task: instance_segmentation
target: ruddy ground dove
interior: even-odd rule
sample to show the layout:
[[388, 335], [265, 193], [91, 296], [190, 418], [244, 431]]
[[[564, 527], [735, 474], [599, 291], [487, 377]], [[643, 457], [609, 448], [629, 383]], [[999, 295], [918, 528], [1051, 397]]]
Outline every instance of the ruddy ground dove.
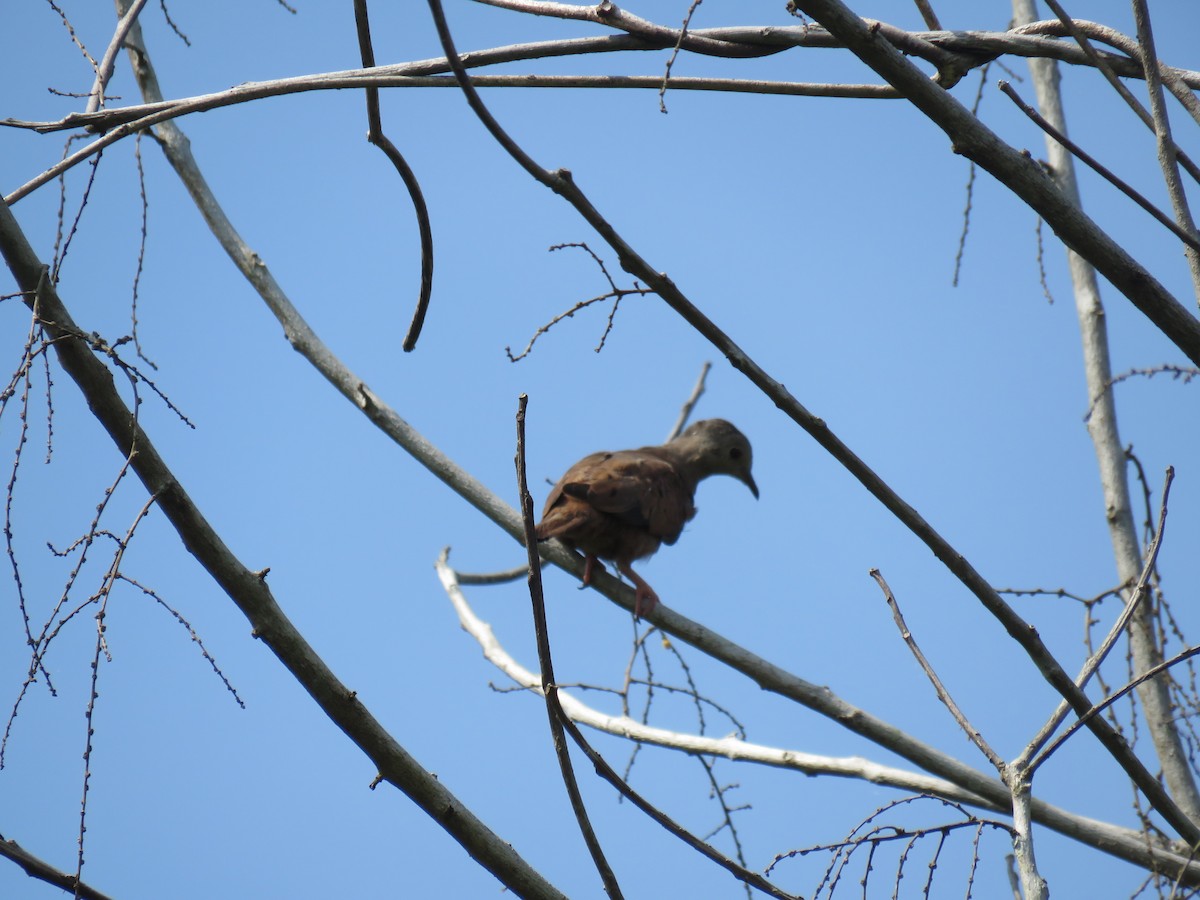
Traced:
[[587, 557], [582, 582], [588, 586], [599, 557], [611, 561], [636, 587], [635, 614], [639, 618], [653, 610], [659, 601], [657, 594], [631, 567], [631, 562], [654, 554], [662, 542], [672, 546], [696, 511], [693, 499], [698, 482], [712, 475], [727, 474], [745, 483], [757, 499], [759, 493], [751, 474], [752, 452], [748, 440], [734, 425], [720, 418], [696, 422], [667, 444], [631, 450], [593, 453], [574, 464], [552, 488], [536, 531], [539, 541], [557, 537]]

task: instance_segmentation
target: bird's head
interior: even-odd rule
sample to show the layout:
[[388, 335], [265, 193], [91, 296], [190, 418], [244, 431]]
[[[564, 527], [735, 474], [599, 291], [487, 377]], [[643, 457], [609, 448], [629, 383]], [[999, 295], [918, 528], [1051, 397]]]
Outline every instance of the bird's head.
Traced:
[[722, 419], [708, 419], [695, 422], [671, 442], [685, 453], [699, 478], [717, 474], [729, 475], [744, 483], [757, 499], [760, 494], [751, 473], [752, 461], [752, 450], [748, 439], [731, 423]]

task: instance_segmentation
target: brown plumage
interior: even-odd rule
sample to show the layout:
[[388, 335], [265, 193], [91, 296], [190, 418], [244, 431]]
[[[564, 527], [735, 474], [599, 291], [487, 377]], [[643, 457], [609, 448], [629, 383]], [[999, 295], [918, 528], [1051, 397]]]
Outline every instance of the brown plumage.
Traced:
[[586, 556], [583, 585], [589, 584], [598, 557], [612, 561], [636, 586], [635, 616], [651, 612], [659, 601], [655, 591], [631, 568], [632, 561], [651, 556], [662, 543], [675, 544], [685, 524], [695, 515], [694, 494], [699, 482], [710, 475], [727, 474], [745, 483], [757, 499], [759, 493], [751, 474], [752, 452], [748, 441], [737, 428], [723, 419], [697, 421], [669, 443], [632, 450], [593, 453], [573, 465], [550, 491], [537, 532], [538, 541], [557, 537]]

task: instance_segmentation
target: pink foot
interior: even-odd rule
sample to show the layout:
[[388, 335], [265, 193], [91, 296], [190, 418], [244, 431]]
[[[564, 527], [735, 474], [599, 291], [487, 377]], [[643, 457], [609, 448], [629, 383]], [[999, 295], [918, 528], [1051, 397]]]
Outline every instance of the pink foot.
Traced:
[[585, 568], [582, 577], [582, 587], [586, 587], [590, 585], [593, 574], [596, 568], [603, 572], [605, 569], [604, 565], [598, 561], [596, 556], [589, 554], [585, 556]]
[[643, 616], [652, 613], [660, 601], [658, 596], [648, 583], [633, 571], [629, 564], [621, 564], [618, 569], [629, 578], [635, 586], [635, 605], [634, 610], [635, 618], [640, 620]]

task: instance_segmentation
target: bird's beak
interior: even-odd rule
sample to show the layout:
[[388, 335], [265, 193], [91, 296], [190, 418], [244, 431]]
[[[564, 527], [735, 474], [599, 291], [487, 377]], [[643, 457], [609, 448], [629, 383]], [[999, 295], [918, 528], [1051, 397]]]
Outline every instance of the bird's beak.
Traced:
[[757, 500], [759, 497], [759, 491], [753, 478], [749, 472], [746, 472], [742, 479]]

